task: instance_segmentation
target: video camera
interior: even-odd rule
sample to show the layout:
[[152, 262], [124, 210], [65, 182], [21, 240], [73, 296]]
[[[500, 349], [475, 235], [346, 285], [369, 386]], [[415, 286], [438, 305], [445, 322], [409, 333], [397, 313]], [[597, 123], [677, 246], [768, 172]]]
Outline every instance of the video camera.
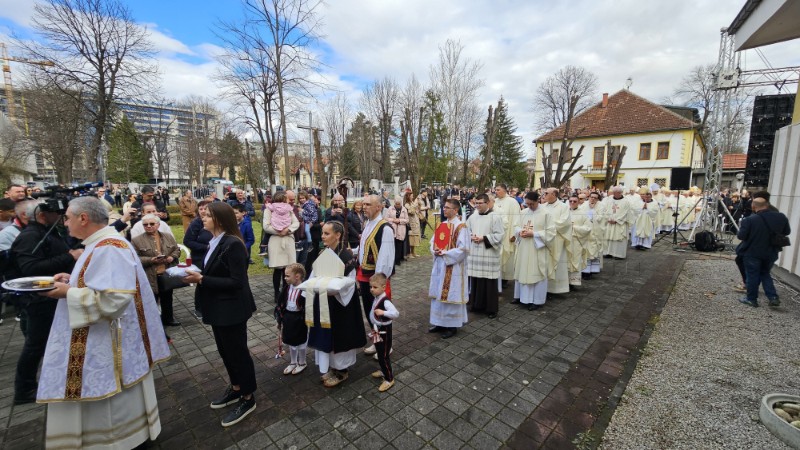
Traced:
[[46, 186], [42, 192], [32, 194], [32, 198], [37, 199], [44, 198], [44, 203], [39, 207], [42, 212], [54, 212], [62, 215], [66, 213], [71, 194], [78, 192], [80, 196], [87, 195], [91, 189], [104, 186], [102, 182], [86, 183], [82, 185], [75, 185], [66, 187], [56, 186]]

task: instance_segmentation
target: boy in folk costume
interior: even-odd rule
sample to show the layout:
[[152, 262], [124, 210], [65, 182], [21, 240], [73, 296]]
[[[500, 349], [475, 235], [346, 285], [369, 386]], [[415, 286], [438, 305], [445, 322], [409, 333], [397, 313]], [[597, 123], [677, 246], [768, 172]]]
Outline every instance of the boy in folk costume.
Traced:
[[372, 378], [384, 378], [378, 390], [383, 393], [394, 385], [394, 375], [391, 367], [390, 354], [392, 347], [392, 321], [399, 317], [399, 313], [385, 293], [387, 279], [385, 275], [377, 273], [369, 278], [370, 292], [374, 297], [369, 315], [372, 330], [369, 335], [370, 340], [376, 347], [380, 370], [372, 373]]
[[275, 315], [281, 334], [282, 342], [289, 346], [290, 363], [283, 371], [284, 375], [296, 375], [302, 372], [306, 367], [306, 354], [308, 335], [308, 330], [305, 320], [305, 298], [298, 286], [304, 281], [306, 273], [303, 264], [295, 263], [286, 267], [284, 277], [286, 283], [281, 293], [275, 309]]

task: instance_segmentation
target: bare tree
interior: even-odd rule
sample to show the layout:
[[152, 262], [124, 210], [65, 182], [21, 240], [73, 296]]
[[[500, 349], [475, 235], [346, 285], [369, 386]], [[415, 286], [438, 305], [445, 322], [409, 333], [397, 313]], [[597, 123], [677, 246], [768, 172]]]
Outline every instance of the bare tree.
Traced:
[[269, 185], [276, 183], [274, 168], [278, 166], [275, 160], [280, 140], [279, 135], [281, 128], [275, 125], [280, 121], [276, 118], [278, 105], [277, 98], [277, 81], [272, 66], [272, 48], [262, 35], [255, 22], [246, 19], [240, 23], [232, 22], [223, 22], [218, 25], [220, 37], [224, 43], [225, 52], [217, 58], [221, 68], [215, 78], [223, 86], [223, 97], [231, 101], [233, 108], [231, 112], [237, 120], [257, 135], [263, 161], [267, 167], [264, 181]]
[[[711, 63], [706, 65], [696, 66], [681, 80], [681, 84], [675, 89], [673, 95], [680, 104], [697, 109], [700, 115], [700, 122], [699, 126], [701, 134], [706, 142], [710, 142], [709, 134], [713, 126], [707, 122], [712, 118], [712, 108], [714, 99], [714, 85], [716, 77], [716, 65]], [[731, 98], [731, 122], [723, 128], [726, 134], [721, 141], [725, 144], [724, 153], [742, 153], [747, 144], [743, 140], [749, 131], [749, 123], [748, 118], [752, 116], [752, 102], [751, 98], [756, 92], [752, 89], [738, 89]]]
[[423, 128], [426, 124], [427, 118], [425, 106], [425, 89], [413, 74], [408, 81], [400, 96], [401, 117], [400, 122], [400, 159], [410, 179], [414, 192], [419, 192], [420, 182], [420, 174], [419, 165], [424, 145], [423, 138]]
[[322, 114], [323, 126], [327, 138], [328, 158], [329, 163], [339, 160], [340, 151], [345, 141], [348, 129], [354, 118], [353, 110], [346, 96], [342, 93], [338, 93], [335, 97], [329, 99], [322, 105]]
[[322, 0], [243, 0], [246, 18], [253, 26], [248, 28], [248, 33], [258, 33], [258, 38], [252, 40], [254, 44], [265, 46], [261, 49], [270, 59], [270, 68], [274, 77], [276, 90], [280, 137], [284, 155], [284, 177], [287, 183], [290, 178], [290, 168], [286, 124], [288, 97], [292, 91], [301, 93], [308, 90], [313, 84], [307, 74], [318, 66], [318, 61], [308, 48], [317, 38], [317, 30], [321, 24], [316, 12]]
[[607, 158], [606, 174], [605, 175], [604, 185], [606, 189], [617, 184], [618, 177], [621, 165], [627, 149], [627, 146], [613, 146], [609, 139], [606, 144]]
[[578, 115], [592, 105], [597, 89], [597, 76], [582, 67], [566, 66], [546, 79], [535, 91], [533, 104], [537, 119], [537, 126], [541, 132], [556, 128], [572, 117]]
[[380, 80], [375, 82], [364, 90], [362, 100], [362, 106], [376, 122], [379, 135], [379, 150], [373, 159], [377, 166], [379, 178], [383, 181], [390, 181], [392, 174], [390, 140], [394, 133], [393, 122], [396, 117], [396, 108], [398, 107], [399, 89], [397, 82], [391, 77], [387, 76]]
[[457, 137], [457, 146], [460, 150], [460, 156], [462, 167], [462, 184], [467, 185], [469, 182], [468, 176], [470, 161], [471, 163], [476, 145], [480, 143], [478, 131], [481, 125], [481, 111], [476, 102], [468, 106], [464, 114], [462, 125], [460, 128], [460, 132]]
[[176, 155], [175, 139], [177, 124], [177, 116], [168, 112], [173, 102], [164, 98], [158, 98], [153, 102], [153, 107], [147, 121], [142, 121], [136, 125], [143, 129], [137, 132], [144, 147], [148, 152], [156, 167], [156, 179], [162, 181], [169, 181], [173, 160]]
[[33, 152], [30, 149], [30, 143], [16, 127], [9, 122], [4, 121], [0, 123], [0, 182], [4, 187], [10, 184], [15, 175], [19, 176], [29, 172], [32, 165]]
[[76, 162], [83, 163], [85, 151], [85, 141], [89, 121], [79, 93], [66, 93], [61, 89], [34, 72], [24, 90], [26, 113], [28, 122], [29, 138], [39, 150], [44, 162], [53, 168], [58, 183], [67, 184], [73, 181], [73, 173]]
[[583, 168], [583, 166], [575, 167], [583, 152], [584, 146], [580, 147], [577, 152], [573, 152], [572, 145], [575, 139], [584, 130], [573, 128], [573, 119], [593, 104], [592, 98], [596, 90], [597, 76], [583, 68], [572, 66], [566, 66], [546, 79], [536, 90], [533, 102], [537, 117], [537, 126], [543, 131], [562, 127], [559, 145], [555, 145], [555, 138], [548, 141], [549, 154], [544, 145], [540, 147], [544, 172], [542, 187], [561, 187]]
[[146, 29], [136, 24], [128, 8], [120, 0], [45, 0], [34, 5], [33, 28], [39, 36], [38, 40], [20, 41], [20, 46], [26, 49], [35, 59], [52, 61], [54, 66], [41, 68], [63, 92], [73, 95], [84, 95], [85, 112], [90, 116], [93, 129], [89, 150], [90, 170], [96, 179], [101, 177], [102, 167], [100, 157], [104, 137], [111, 118], [114, 101], [118, 96], [127, 95], [133, 96], [144, 90], [158, 72], [152, 58], [153, 51]]
[[494, 145], [495, 141], [494, 137], [497, 130], [496, 116], [494, 107], [490, 104], [488, 111], [484, 133], [484, 151], [483, 155], [484, 159], [480, 171], [478, 182], [478, 191], [483, 192], [484, 188], [488, 185], [490, 169], [491, 170], [494, 153]]
[[[477, 100], [478, 90], [484, 85], [484, 81], [479, 78], [482, 64], [462, 55], [464, 47], [460, 42], [448, 39], [443, 46], [439, 46], [439, 62], [430, 67], [430, 78], [434, 89], [441, 101], [441, 107], [450, 136], [448, 144], [448, 156], [453, 163], [456, 159], [457, 149], [460, 144], [463, 153], [465, 144], [471, 146], [472, 139], [464, 139], [465, 128], [477, 129], [474, 114], [477, 107]], [[455, 165], [451, 165], [449, 175], [457, 173], [458, 169]]]
[[183, 143], [179, 147], [178, 155], [179, 169], [187, 173], [191, 181], [201, 185], [206, 181], [213, 165], [217, 164], [217, 144], [221, 139], [224, 133], [224, 127], [218, 119], [221, 115], [206, 97], [191, 96], [181, 102], [182, 106], [192, 110], [192, 119], [189, 124], [189, 128]]

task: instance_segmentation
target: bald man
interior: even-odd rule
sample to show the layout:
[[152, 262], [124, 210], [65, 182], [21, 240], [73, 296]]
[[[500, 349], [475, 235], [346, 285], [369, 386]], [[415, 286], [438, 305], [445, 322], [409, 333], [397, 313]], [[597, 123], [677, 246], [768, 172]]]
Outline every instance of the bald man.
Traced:
[[603, 210], [603, 217], [605, 224], [604, 243], [604, 255], [606, 258], [625, 259], [626, 257], [628, 239], [632, 216], [631, 209], [631, 203], [623, 195], [623, 188], [620, 186], [616, 186], [611, 189], [611, 197], [606, 200]]

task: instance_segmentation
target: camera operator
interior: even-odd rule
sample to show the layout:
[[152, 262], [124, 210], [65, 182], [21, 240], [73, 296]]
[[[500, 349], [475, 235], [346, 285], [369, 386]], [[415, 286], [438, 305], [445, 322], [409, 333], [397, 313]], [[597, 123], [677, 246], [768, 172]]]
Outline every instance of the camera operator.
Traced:
[[[61, 219], [61, 213], [42, 201], [27, 202], [26, 212], [29, 222], [12, 244], [11, 251], [19, 276], [47, 276], [71, 272], [76, 261], [82, 253], [82, 249], [70, 249], [67, 243], [67, 233], [59, 223]], [[22, 316], [20, 327], [25, 337], [25, 342], [18, 361], [15, 381], [14, 404], [35, 403], [37, 388], [36, 374], [44, 353], [57, 302], [45, 297], [31, 294], [19, 297]], [[54, 229], [47, 233], [55, 225]]]
[[[155, 198], [155, 189], [151, 186], [144, 186], [141, 190], [141, 198], [132, 204], [131, 207], [139, 211], [142, 211], [142, 205], [146, 203], [153, 203], [156, 207], [158, 217], [164, 222], [168, 222], [169, 218], [169, 214], [163, 201]], [[141, 219], [141, 214], [130, 222], [132, 226]]]

